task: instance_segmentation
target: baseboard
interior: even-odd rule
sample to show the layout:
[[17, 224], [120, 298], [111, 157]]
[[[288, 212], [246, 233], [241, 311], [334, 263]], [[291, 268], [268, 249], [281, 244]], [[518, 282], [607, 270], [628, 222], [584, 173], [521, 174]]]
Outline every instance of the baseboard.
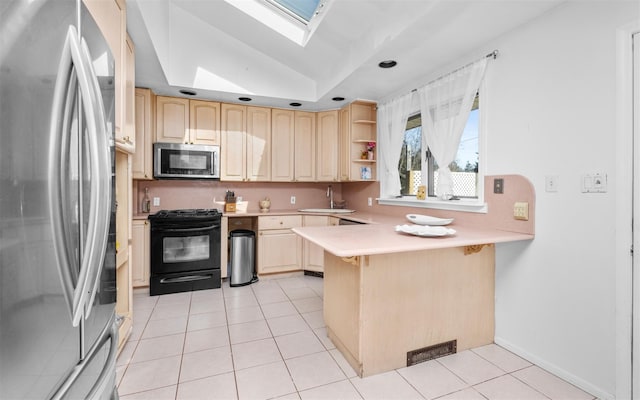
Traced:
[[498, 345], [509, 351], [566, 381], [596, 397], [603, 400], [615, 400], [615, 396], [590, 383], [547, 361], [538, 357], [519, 347], [499, 337], [495, 337], [494, 342]]

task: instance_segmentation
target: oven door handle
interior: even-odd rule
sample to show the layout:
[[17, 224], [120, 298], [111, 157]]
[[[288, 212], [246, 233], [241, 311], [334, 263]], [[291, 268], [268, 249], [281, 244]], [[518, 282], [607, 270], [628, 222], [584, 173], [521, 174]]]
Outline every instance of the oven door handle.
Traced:
[[175, 233], [179, 233], [196, 232], [204, 230], [208, 230], [213, 229], [220, 228], [220, 224], [214, 224], [216, 225], [212, 225], [194, 228], [162, 228], [161, 230], [162, 232]]
[[163, 278], [160, 281], [161, 284], [166, 283], [172, 283], [189, 282], [193, 281], [209, 279], [213, 277], [213, 275], [211, 274], [206, 274], [202, 275], [190, 275], [177, 277]]

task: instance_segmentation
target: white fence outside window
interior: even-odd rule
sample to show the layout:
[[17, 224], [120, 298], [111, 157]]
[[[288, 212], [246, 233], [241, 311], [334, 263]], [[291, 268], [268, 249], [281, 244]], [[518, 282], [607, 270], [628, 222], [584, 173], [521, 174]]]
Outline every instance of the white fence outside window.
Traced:
[[[452, 172], [453, 182], [454, 194], [460, 197], [477, 197], [477, 173], [473, 172]], [[421, 171], [411, 171], [410, 178], [410, 194], [416, 195], [418, 186], [422, 185], [422, 178]], [[437, 196], [437, 191], [435, 190], [437, 186], [439, 174], [437, 170], [434, 174], [434, 191]]]

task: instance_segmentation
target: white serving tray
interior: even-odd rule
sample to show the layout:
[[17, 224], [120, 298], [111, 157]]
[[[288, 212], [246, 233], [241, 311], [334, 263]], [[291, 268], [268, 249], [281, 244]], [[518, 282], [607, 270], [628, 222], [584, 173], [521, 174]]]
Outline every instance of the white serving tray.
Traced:
[[430, 216], [418, 214], [406, 214], [406, 219], [415, 224], [421, 225], [438, 226], [442, 226], [450, 224], [454, 219], [452, 218], [448, 219], [438, 218]]
[[443, 226], [434, 226], [412, 225], [397, 225], [395, 228], [396, 232], [404, 233], [422, 237], [438, 237], [450, 235], [454, 235], [456, 232], [454, 229], [442, 227]]

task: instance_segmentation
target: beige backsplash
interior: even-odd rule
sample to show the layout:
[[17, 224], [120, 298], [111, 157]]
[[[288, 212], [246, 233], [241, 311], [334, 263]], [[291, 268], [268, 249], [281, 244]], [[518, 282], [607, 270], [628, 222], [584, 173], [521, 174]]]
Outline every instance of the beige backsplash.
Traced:
[[[241, 196], [244, 201], [248, 201], [248, 211], [259, 211], [258, 201], [270, 197], [272, 210], [294, 210], [302, 208], [328, 208], [329, 200], [326, 196], [328, 185], [332, 186], [334, 193], [334, 200], [342, 200], [342, 183], [301, 183], [251, 182], [228, 182], [197, 180], [168, 180], [142, 181], [134, 180], [133, 189], [134, 214], [140, 213], [140, 201], [144, 195], [144, 188], [149, 188], [149, 196], [152, 201], [151, 214], [160, 210], [202, 208], [223, 208], [218, 204], [214, 204], [214, 198], [218, 201], [223, 201], [227, 190], [234, 191], [236, 196]], [[153, 206], [153, 197], [160, 197], [160, 206]], [[290, 204], [291, 195], [296, 197], [296, 205]]]

